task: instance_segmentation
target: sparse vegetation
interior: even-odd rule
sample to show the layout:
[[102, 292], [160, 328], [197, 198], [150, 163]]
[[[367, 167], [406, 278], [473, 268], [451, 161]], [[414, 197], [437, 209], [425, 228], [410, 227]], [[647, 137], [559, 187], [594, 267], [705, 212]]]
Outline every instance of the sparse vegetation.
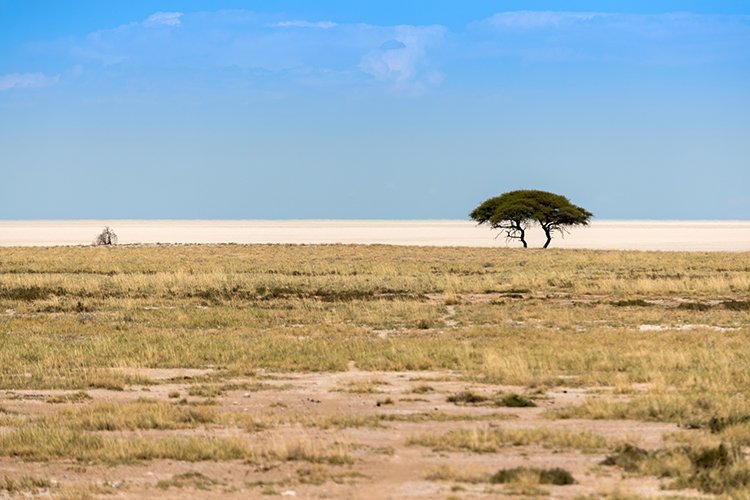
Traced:
[[118, 241], [118, 238], [114, 231], [107, 225], [102, 231], [96, 238], [94, 244], [100, 246], [109, 246], [116, 245]]
[[378, 387], [388, 383], [378, 379], [366, 378], [368, 379], [362, 379], [350, 381], [336, 390], [344, 392], [356, 394], [375, 394], [384, 392]]
[[728, 301], [722, 301], [722, 305], [727, 309], [735, 311], [746, 311], [750, 310], [750, 300], [745, 300], [741, 301], [735, 300], [730, 300]]
[[332, 471], [324, 466], [316, 465], [318, 466], [304, 467], [298, 469], [297, 473], [300, 484], [322, 485], [329, 481], [339, 484], [350, 483], [355, 483], [357, 479], [367, 478], [369, 476], [357, 471]]
[[170, 480], [159, 480], [156, 487], [162, 489], [177, 488], [194, 488], [200, 490], [209, 490], [221, 482], [210, 478], [199, 472], [187, 472], [185, 473], [174, 475]]
[[544, 428], [532, 429], [497, 429], [491, 430], [481, 429], [450, 431], [443, 434], [426, 434], [410, 438], [408, 444], [426, 446], [438, 451], [468, 451], [480, 453], [490, 453], [499, 451], [502, 447], [536, 445], [557, 449], [576, 449], [584, 451], [593, 451], [605, 449], [610, 443], [602, 437], [586, 431], [578, 432], [561, 431]]
[[546, 485], [570, 485], [576, 483], [570, 471], [560, 468], [554, 468], [544, 469], [519, 467], [517, 468], [499, 470], [489, 478], [491, 483], [502, 484], [516, 482], [523, 476], [533, 476], [533, 481], [539, 484]]
[[196, 396], [210, 398], [222, 395], [226, 391], [219, 385], [214, 385], [200, 384], [202, 385], [191, 386], [187, 393], [191, 396]]
[[750, 465], [740, 449], [724, 443], [713, 446], [681, 446], [673, 448], [647, 451], [630, 444], [626, 444], [617, 449], [616, 453], [606, 458], [601, 464], [619, 467], [628, 472], [646, 475], [655, 475], [671, 479], [670, 488], [695, 488], [705, 493], [718, 494], [736, 494], [750, 486]]
[[462, 391], [462, 392], [451, 395], [447, 398], [447, 402], [458, 404], [473, 404], [482, 403], [488, 400], [489, 398], [475, 393], [471, 391]]
[[621, 299], [623, 300], [618, 300], [611, 303], [613, 306], [622, 307], [648, 307], [654, 305], [642, 299]]
[[57, 426], [67, 426], [78, 429], [92, 431], [104, 431], [193, 428], [206, 424], [213, 423], [217, 417], [216, 412], [209, 407], [171, 405], [166, 403], [145, 400], [131, 403], [112, 404], [108, 403], [97, 403], [80, 408], [64, 410], [54, 415], [42, 418], [50, 425]]
[[469, 468], [465, 467], [461, 468], [451, 465], [443, 465], [433, 469], [425, 478], [432, 481], [446, 481], [468, 483], [473, 484], [484, 483], [488, 483], [492, 475], [488, 470], [476, 468]]
[[0, 455], [16, 457], [32, 461], [71, 460], [87, 463], [126, 464], [145, 460], [168, 459], [190, 462], [243, 460], [252, 463], [261, 463], [268, 460], [285, 461], [306, 461], [314, 463], [347, 464], [353, 462], [343, 445], [328, 446], [300, 440], [278, 442], [271, 446], [254, 446], [246, 440], [237, 438], [208, 438], [175, 436], [155, 439], [140, 437], [111, 437], [65, 428], [53, 428], [41, 426], [23, 428], [0, 434]]
[[46, 400], [47, 403], [57, 404], [64, 403], [80, 403], [91, 400], [91, 396], [87, 393], [83, 391], [78, 391], [76, 392], [57, 395], [48, 397]]
[[537, 407], [536, 403], [525, 397], [517, 394], [509, 394], [495, 401], [496, 406], [510, 407]]
[[[594, 451], [610, 457], [610, 465], [628, 474], [660, 477], [661, 486], [741, 497], [750, 491], [744, 451], [750, 444], [750, 307], [748, 254], [563, 251], [526, 252], [509, 249], [402, 248], [381, 246], [216, 246], [0, 248], [0, 457], [12, 464], [37, 461], [34, 467], [96, 467], [100, 464], [140, 464], [159, 459], [251, 465], [271, 477], [282, 461], [305, 462], [257, 488], [279, 494], [300, 484], [369, 482], [355, 473], [362, 461], [398, 454], [406, 442], [441, 464], [452, 467], [456, 453], [495, 453], [509, 446], [531, 456], [540, 449]], [[436, 471], [433, 478], [504, 494], [545, 494], [540, 469], [499, 470], [465, 468]], [[669, 422], [681, 425], [681, 432], [666, 434], [664, 449], [653, 450], [628, 433], [631, 448], [594, 428], [607, 418], [633, 422]], [[222, 489], [244, 486], [195, 465], [162, 476], [160, 488]], [[4, 472], [8, 491], [48, 490], [65, 498], [91, 497], [116, 490], [103, 484], [36, 485]], [[588, 492], [593, 497], [627, 497], [615, 488]], [[341, 435], [369, 435], [367, 443], [340, 442]], [[570, 469], [583, 490], [589, 470]], [[314, 385], [306, 377], [337, 376], [332, 383]], [[511, 482], [493, 485], [490, 477], [502, 471]], [[583, 396], [567, 397], [564, 409], [558, 402], [572, 387]], [[543, 400], [545, 412], [522, 409]], [[564, 417], [584, 422], [555, 422]], [[375, 447], [372, 434], [384, 438]], [[195, 373], [169, 374], [187, 368]], [[588, 454], [592, 466], [601, 459]], [[45, 477], [33, 469], [28, 477]]]
[[715, 432], [728, 426], [748, 421], [750, 417], [750, 406], [748, 401], [737, 399], [736, 395], [722, 391], [707, 397], [704, 391], [687, 389], [680, 394], [655, 392], [647, 395], [638, 395], [626, 401], [611, 401], [603, 398], [591, 399], [580, 406], [573, 406], [553, 412], [551, 416], [560, 418], [619, 419], [630, 419], [650, 421], [674, 422], [687, 427], [709, 429]]
[[21, 495], [36, 494], [41, 490], [45, 490], [52, 487], [52, 483], [47, 479], [28, 475], [17, 478], [14, 478], [6, 475], [1, 477], [0, 478], [0, 493], [5, 492], [11, 495]]
[[698, 302], [683, 302], [678, 305], [677, 308], [683, 310], [707, 311], [711, 309], [711, 305]]

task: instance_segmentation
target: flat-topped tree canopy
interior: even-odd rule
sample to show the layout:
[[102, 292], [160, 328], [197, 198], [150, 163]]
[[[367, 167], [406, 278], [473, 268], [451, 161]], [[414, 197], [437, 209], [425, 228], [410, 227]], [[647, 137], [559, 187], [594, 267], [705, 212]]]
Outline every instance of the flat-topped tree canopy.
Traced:
[[557, 231], [562, 234], [567, 231], [568, 227], [576, 225], [587, 225], [592, 217], [592, 213], [572, 203], [564, 196], [540, 190], [515, 190], [486, 200], [470, 213], [470, 217], [480, 224], [487, 224], [492, 228], [504, 230], [508, 239], [519, 239], [524, 247], [528, 246], [524, 236], [530, 222], [537, 222], [543, 229], [547, 238], [543, 248], [548, 247], [552, 239], [552, 232]]

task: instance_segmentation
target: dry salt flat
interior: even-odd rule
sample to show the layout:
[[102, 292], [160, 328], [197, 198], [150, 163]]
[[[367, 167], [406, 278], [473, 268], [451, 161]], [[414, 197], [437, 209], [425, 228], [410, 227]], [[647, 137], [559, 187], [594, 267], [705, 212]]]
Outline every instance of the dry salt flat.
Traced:
[[[0, 221], [0, 246], [49, 246], [90, 244], [105, 225], [111, 226], [117, 234], [121, 244], [153, 244], [157, 243], [190, 244], [227, 243], [250, 244], [369, 244], [490, 247], [520, 246], [517, 241], [506, 242], [502, 235], [469, 221], [456, 220], [48, 220], [29, 221]], [[576, 228], [563, 238], [557, 235], [551, 246], [557, 248], [686, 251], [750, 251], [750, 221], [692, 221], [596, 220], [588, 227]], [[541, 228], [531, 228], [528, 238], [530, 246], [541, 246], [544, 240]]]

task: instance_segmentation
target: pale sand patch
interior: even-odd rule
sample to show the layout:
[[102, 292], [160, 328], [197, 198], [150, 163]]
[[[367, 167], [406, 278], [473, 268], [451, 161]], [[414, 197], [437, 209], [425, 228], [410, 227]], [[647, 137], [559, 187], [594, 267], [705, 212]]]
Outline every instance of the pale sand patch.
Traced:
[[[517, 241], [508, 242], [496, 232], [464, 220], [379, 220], [179, 220], [88, 220], [84, 221], [0, 221], [0, 246], [89, 245], [106, 224], [117, 232], [121, 244], [187, 243], [207, 244], [227, 243], [250, 244], [369, 244], [492, 247], [520, 246]], [[750, 221], [629, 221], [595, 220], [590, 227], [577, 228], [564, 238], [556, 236], [551, 248], [576, 248], [642, 250], [723, 251], [750, 251]], [[544, 239], [541, 229], [537, 227], [529, 230], [528, 238], [530, 246], [540, 247]]]

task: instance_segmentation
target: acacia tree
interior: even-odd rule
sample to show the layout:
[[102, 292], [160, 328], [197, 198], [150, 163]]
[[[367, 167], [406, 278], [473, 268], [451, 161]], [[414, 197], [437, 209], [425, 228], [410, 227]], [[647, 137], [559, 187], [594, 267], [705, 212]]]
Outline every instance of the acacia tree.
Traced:
[[517, 196], [516, 191], [486, 200], [468, 215], [480, 224], [486, 224], [495, 229], [501, 229], [505, 234], [507, 239], [516, 239], [520, 240], [524, 248], [528, 247], [525, 237], [527, 227], [532, 218], [532, 210], [530, 206], [523, 202], [523, 197]]
[[572, 203], [564, 196], [537, 190], [517, 190], [486, 200], [470, 213], [470, 217], [480, 224], [487, 224], [494, 229], [501, 229], [505, 234], [507, 239], [519, 239], [524, 247], [528, 247], [525, 237], [529, 224], [535, 222], [539, 224], [546, 235], [546, 241], [543, 248], [547, 248], [552, 240], [552, 234], [557, 231], [562, 235], [567, 232], [569, 227], [577, 225], [587, 225], [592, 217], [592, 213]]

